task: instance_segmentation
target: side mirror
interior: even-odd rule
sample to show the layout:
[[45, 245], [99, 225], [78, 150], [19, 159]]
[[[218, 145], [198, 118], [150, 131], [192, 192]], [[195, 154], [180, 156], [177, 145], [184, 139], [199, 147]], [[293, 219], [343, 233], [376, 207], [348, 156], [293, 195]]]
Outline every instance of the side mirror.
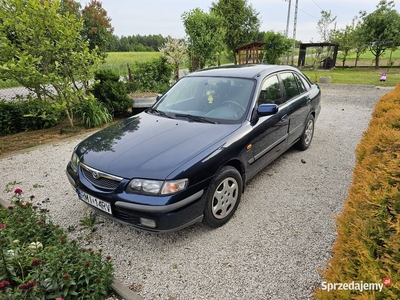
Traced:
[[259, 116], [267, 116], [276, 114], [278, 111], [279, 110], [278, 105], [274, 104], [262, 104], [258, 106], [257, 111], [257, 112]]

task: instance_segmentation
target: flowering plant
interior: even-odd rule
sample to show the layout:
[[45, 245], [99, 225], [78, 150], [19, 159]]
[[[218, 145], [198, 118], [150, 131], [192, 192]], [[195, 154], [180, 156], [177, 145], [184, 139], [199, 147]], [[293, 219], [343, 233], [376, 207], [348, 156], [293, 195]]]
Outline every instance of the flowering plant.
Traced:
[[110, 288], [113, 280], [113, 266], [109, 255], [103, 257], [101, 251], [81, 248], [76, 240], [68, 240], [67, 236], [64, 231], [50, 220], [48, 210], [41, 208], [33, 203], [34, 196], [29, 197], [28, 201], [24, 201], [22, 189], [15, 189], [12, 204], [6, 208], [0, 208], [0, 299], [91, 299], [105, 299], [111, 292]]

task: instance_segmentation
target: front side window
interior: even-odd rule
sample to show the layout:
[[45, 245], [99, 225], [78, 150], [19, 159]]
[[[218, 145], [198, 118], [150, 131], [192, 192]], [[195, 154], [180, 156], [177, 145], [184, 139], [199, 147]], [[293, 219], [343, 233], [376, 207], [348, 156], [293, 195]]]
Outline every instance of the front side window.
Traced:
[[222, 77], [194, 77], [191, 76], [180, 79], [153, 107], [153, 111], [165, 113], [169, 117], [178, 118], [183, 115], [187, 115], [209, 119], [222, 123], [235, 123], [243, 118], [248, 108], [255, 84], [255, 80], [249, 79]]
[[258, 105], [262, 104], [266, 104], [270, 103], [279, 105], [279, 104], [283, 103], [284, 98], [283, 97], [278, 77], [274, 75], [265, 80], [262, 86], [258, 99]]

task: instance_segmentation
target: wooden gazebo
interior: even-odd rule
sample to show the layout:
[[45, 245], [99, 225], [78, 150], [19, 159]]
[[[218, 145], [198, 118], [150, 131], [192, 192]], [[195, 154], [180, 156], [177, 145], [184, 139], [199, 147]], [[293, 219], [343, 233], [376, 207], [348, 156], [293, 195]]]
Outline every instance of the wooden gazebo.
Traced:
[[263, 55], [263, 50], [262, 48], [265, 43], [263, 42], [257, 41], [243, 46], [236, 49], [236, 51], [238, 54], [238, 64], [260, 63], [262, 63]]
[[300, 46], [298, 61], [298, 67], [304, 67], [307, 55], [306, 50], [307, 52], [307, 48], [326, 47], [333, 48], [333, 58], [327, 58], [321, 61], [322, 65], [321, 68], [326, 69], [330, 69], [334, 67], [335, 67], [338, 52], [339, 44], [337, 43], [301, 43]]

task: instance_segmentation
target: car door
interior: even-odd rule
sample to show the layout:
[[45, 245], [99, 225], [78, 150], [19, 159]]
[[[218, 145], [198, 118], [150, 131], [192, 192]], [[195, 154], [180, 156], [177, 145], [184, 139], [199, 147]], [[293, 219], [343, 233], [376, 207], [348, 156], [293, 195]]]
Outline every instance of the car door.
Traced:
[[252, 129], [254, 136], [252, 143], [253, 148], [253, 158], [251, 163], [255, 164], [252, 169], [256, 172], [274, 159], [286, 150], [289, 124], [290, 105], [284, 103], [285, 101], [281, 83], [277, 75], [272, 75], [264, 80], [260, 91], [256, 107], [261, 104], [274, 103], [280, 106], [276, 114], [269, 116], [261, 116], [252, 122]]
[[299, 77], [299, 75], [293, 72], [285, 72], [280, 74], [281, 79], [285, 90], [286, 100], [289, 104], [290, 108], [289, 121], [289, 126], [288, 145], [291, 146], [301, 135], [303, 131], [306, 119], [310, 110], [310, 99], [306, 88], [303, 83]]

